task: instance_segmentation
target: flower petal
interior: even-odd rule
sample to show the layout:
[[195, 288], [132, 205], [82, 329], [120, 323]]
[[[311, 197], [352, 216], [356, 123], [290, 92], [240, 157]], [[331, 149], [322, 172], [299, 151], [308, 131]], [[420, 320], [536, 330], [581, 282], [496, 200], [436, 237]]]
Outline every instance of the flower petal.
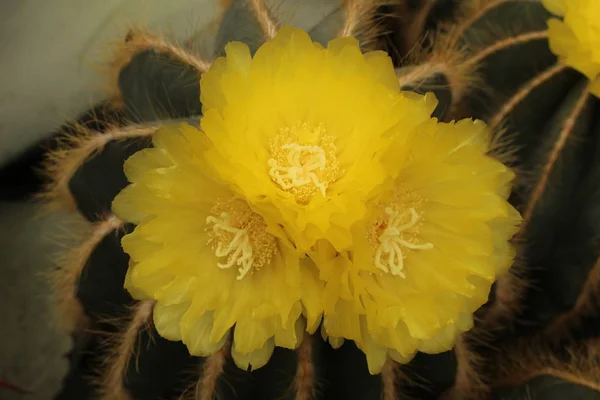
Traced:
[[153, 319], [156, 330], [161, 336], [169, 340], [176, 341], [182, 340], [180, 326], [180, 322], [183, 316], [190, 306], [190, 303], [185, 303], [169, 305], [166, 305], [161, 302], [157, 302], [154, 307]]
[[235, 342], [231, 352], [233, 360], [238, 367], [244, 370], [255, 370], [264, 366], [270, 358], [274, 349], [274, 340], [271, 338], [265, 342], [263, 346], [256, 350], [248, 353], [242, 353], [237, 350]]

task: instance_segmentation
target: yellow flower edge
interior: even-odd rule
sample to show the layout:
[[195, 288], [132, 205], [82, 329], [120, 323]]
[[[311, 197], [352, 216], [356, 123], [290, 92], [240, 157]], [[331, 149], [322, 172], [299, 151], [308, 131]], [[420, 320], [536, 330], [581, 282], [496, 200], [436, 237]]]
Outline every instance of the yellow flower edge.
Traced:
[[192, 355], [207, 356], [219, 350], [228, 340], [232, 340], [232, 357], [240, 368], [259, 368], [268, 362], [275, 345], [292, 349], [297, 347], [305, 331], [314, 332], [321, 319], [320, 285], [314, 263], [300, 255], [290, 243], [270, 233], [264, 220], [246, 201], [213, 175], [202, 155], [209, 144], [201, 131], [189, 125], [182, 124], [160, 128], [153, 136], [154, 147], [137, 152], [126, 161], [124, 169], [130, 184], [113, 200], [113, 210], [120, 218], [137, 225], [133, 232], [123, 237], [122, 246], [131, 259], [125, 285], [135, 299], [156, 299], [153, 317], [158, 334], [170, 340], [183, 341]]
[[382, 192], [369, 203], [367, 217], [352, 227], [353, 245], [348, 251], [339, 253], [325, 241], [319, 242], [311, 254], [319, 269], [321, 280], [325, 280], [323, 334], [336, 342], [343, 338], [353, 340], [366, 354], [370, 372], [379, 373], [388, 356], [399, 362], [408, 362], [416, 352], [437, 353], [452, 349], [457, 334], [471, 328], [473, 313], [487, 301], [492, 283], [512, 265], [515, 252], [509, 241], [517, 231], [521, 220], [519, 213], [507, 202], [514, 175], [508, 168], [488, 155], [490, 132], [483, 122], [468, 120], [446, 124], [431, 120], [419, 127], [409, 138], [402, 138], [395, 145], [394, 157], [386, 160], [388, 169], [395, 172], [390, 180], [380, 187]]
[[600, 2], [593, 0], [541, 0], [545, 7], [552, 13], [563, 19], [553, 18], [548, 21], [548, 33], [550, 47], [553, 53], [557, 55], [562, 63], [573, 68], [586, 76], [591, 82], [590, 92], [600, 98]]
[[299, 29], [284, 26], [273, 40], [262, 45], [253, 57], [245, 44], [234, 42], [226, 46], [226, 57], [218, 58], [201, 79], [201, 98], [203, 106], [202, 129], [213, 144], [206, 152], [206, 157], [223, 180], [231, 181], [237, 191], [269, 220], [284, 227], [283, 233], [303, 252], [309, 250], [318, 239], [326, 239], [340, 250], [351, 246], [350, 226], [365, 217], [365, 201], [388, 174], [380, 161], [395, 136], [409, 134], [416, 126], [429, 118], [437, 102], [432, 94], [424, 96], [401, 92], [391, 60], [386, 53], [379, 51], [362, 54], [357, 39], [347, 37], [333, 40], [324, 48]]

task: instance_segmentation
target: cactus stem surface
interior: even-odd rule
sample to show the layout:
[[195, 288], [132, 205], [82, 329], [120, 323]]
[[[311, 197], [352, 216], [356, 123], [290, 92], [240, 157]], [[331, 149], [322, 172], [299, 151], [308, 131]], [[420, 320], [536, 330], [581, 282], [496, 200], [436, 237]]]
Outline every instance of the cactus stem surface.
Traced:
[[124, 386], [124, 377], [131, 359], [134, 354], [137, 340], [141, 331], [147, 327], [151, 320], [154, 305], [154, 301], [142, 301], [133, 306], [132, 315], [129, 323], [119, 336], [116, 339], [116, 345], [112, 348], [112, 353], [106, 361], [104, 366], [105, 370], [102, 380], [100, 391], [100, 399], [105, 400], [128, 400], [132, 398]]
[[423, 0], [421, 6], [417, 12], [413, 15], [404, 35], [404, 48], [409, 52], [421, 45], [424, 39], [423, 37], [426, 30], [427, 21], [433, 9], [439, 2], [436, 0]]
[[496, 42], [492, 45], [484, 48], [464, 62], [470, 66], [475, 66], [490, 55], [507, 48], [521, 44], [529, 41], [547, 39], [548, 35], [547, 29], [542, 31], [538, 31], [530, 32], [504, 39]]
[[550, 340], [564, 337], [565, 331], [579, 322], [580, 317], [594, 313], [597, 309], [598, 294], [600, 287], [600, 256], [588, 274], [586, 281], [581, 291], [573, 308], [557, 317], [546, 329], [544, 333]]
[[129, 64], [136, 54], [149, 50], [154, 50], [162, 54], [168, 55], [174, 59], [192, 67], [200, 74], [205, 72], [210, 68], [211, 62], [205, 60], [196, 53], [185, 48], [175, 42], [148, 32], [147, 30], [137, 27], [129, 31], [125, 41], [120, 41], [113, 45], [110, 50], [110, 61], [104, 66], [99, 67], [101, 73], [107, 76], [106, 90], [111, 98], [112, 103], [114, 107], [122, 107], [123, 104], [119, 87], [119, 76], [124, 67]]
[[[464, 12], [464, 17], [457, 23], [455, 28], [450, 33], [448, 43], [453, 49], [457, 46], [466, 30], [470, 27], [479, 19], [492, 9], [503, 4], [513, 0], [474, 0], [465, 2], [466, 6], [471, 9]], [[530, 1], [534, 2], [539, 0], [522, 0], [525, 1]]]
[[273, 19], [269, 10], [264, 0], [249, 0], [249, 4], [250, 4], [254, 12], [258, 22], [261, 28], [264, 33], [265, 39], [270, 40], [274, 38], [278, 31], [278, 23]]
[[[494, 387], [518, 386], [534, 378], [541, 376], [550, 376], [600, 392], [600, 384], [597, 379], [600, 365], [598, 340], [594, 339], [579, 345], [568, 345], [565, 349], [568, 355], [564, 357], [559, 357], [544, 342], [534, 342], [526, 341], [499, 352], [505, 358], [499, 357], [498, 361], [502, 370], [500, 374], [494, 383]], [[516, 358], [505, 357], [513, 353]]]
[[477, 367], [480, 361], [479, 357], [476, 353], [472, 351], [468, 342], [468, 333], [464, 333], [457, 338], [454, 349], [457, 361], [457, 372], [454, 384], [444, 395], [444, 399], [473, 399], [481, 397], [482, 394], [488, 391], [488, 388], [480, 375], [477, 371]]
[[226, 343], [223, 348], [206, 359], [204, 363], [201, 376], [196, 386], [195, 396], [195, 400], [211, 400], [215, 398], [215, 394], [219, 377], [223, 374], [226, 361], [230, 351], [230, 344]]
[[206, 72], [210, 67], [211, 63], [203, 59], [198, 55], [191, 51], [183, 48], [177, 44], [170, 41], [165, 38], [142, 31], [131, 32], [130, 38], [125, 44], [126, 49], [133, 55], [142, 51], [153, 49], [160, 53], [165, 53], [170, 55], [174, 58], [186, 64], [191, 66], [200, 73]]
[[552, 171], [558, 159], [560, 154], [570, 137], [578, 117], [584, 109], [591, 94], [590, 89], [591, 83], [587, 87], [583, 92], [568, 117], [564, 122], [562, 129], [559, 134], [558, 139], [554, 145], [547, 161], [543, 167], [543, 171], [538, 182], [535, 186], [524, 210], [523, 214], [523, 220], [520, 231], [517, 235], [517, 238], [522, 237], [526, 230], [530, 222], [537, 203], [540, 199], [545, 189]]
[[383, 368], [381, 373], [382, 383], [382, 396], [383, 400], [394, 400], [398, 399], [398, 392], [396, 388], [397, 374], [397, 370], [398, 366], [396, 362], [392, 359], [388, 358]]
[[86, 160], [105, 146], [108, 142], [131, 138], [150, 136], [158, 127], [150, 125], [140, 125], [121, 128], [116, 128], [103, 133], [95, 133], [81, 127], [78, 133], [65, 137], [61, 146], [47, 156], [45, 164], [45, 174], [49, 179], [49, 183], [39, 196], [52, 208], [63, 208], [71, 211], [76, 209], [75, 201], [68, 187], [69, 182], [79, 167], [84, 164]]
[[515, 380], [509, 380], [502, 383], [509, 384], [514, 384], [515, 386], [522, 382], [526, 382], [536, 377], [545, 375], [550, 376], [556, 377], [568, 382], [586, 387], [595, 391], [600, 392], [600, 384], [597, 383], [591, 380], [586, 379], [576, 374], [571, 372], [553, 368], [543, 368], [533, 371], [526, 375], [520, 375], [518, 382]]
[[[521, 305], [526, 288], [530, 285], [528, 281], [523, 278], [523, 270], [524, 266], [520, 260], [517, 260], [506, 274], [502, 276], [496, 281], [495, 296], [495, 300], [489, 307], [481, 318], [478, 324], [469, 334], [469, 338], [476, 340], [479, 335], [484, 339], [491, 333], [495, 334], [504, 330], [514, 321], [514, 318]], [[522, 252], [518, 248], [517, 253]]]
[[296, 376], [294, 381], [295, 391], [295, 400], [310, 400], [314, 398], [315, 390], [315, 372], [312, 353], [313, 351], [313, 338], [309, 335], [305, 335], [299, 347], [296, 351], [297, 355], [297, 367]]
[[73, 332], [75, 329], [80, 328], [85, 324], [86, 318], [78, 299], [76, 297], [76, 288], [81, 274], [89, 258], [96, 247], [107, 235], [123, 226], [123, 222], [115, 216], [113, 214], [103, 221], [95, 223], [89, 234], [89, 237], [85, 240], [77, 247], [67, 250], [60, 258], [58, 268], [50, 274], [50, 281], [54, 297], [57, 304], [61, 319], [60, 320], [61, 327], [68, 332]]
[[532, 79], [528, 82], [506, 102], [503, 106], [490, 120], [488, 125], [493, 129], [497, 128], [517, 105], [527, 97], [530, 93], [553, 77], [568, 68], [564, 64], [557, 63]]

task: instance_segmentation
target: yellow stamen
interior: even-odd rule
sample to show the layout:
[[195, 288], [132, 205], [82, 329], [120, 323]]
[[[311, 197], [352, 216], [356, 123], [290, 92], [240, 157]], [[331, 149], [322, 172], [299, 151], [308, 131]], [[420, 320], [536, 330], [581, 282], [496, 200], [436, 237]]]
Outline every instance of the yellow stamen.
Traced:
[[271, 152], [272, 158], [268, 159], [269, 173], [272, 180], [283, 190], [296, 195], [296, 199], [299, 203], [307, 204], [315, 193], [319, 192], [322, 196], [326, 196], [327, 187], [341, 176], [341, 172], [337, 159], [334, 138], [325, 134], [325, 130], [321, 127], [313, 128], [306, 124], [301, 124], [295, 127], [283, 129], [280, 134], [271, 141]]
[[[415, 209], [410, 208], [401, 213], [391, 207], [386, 207], [384, 211], [386, 218], [386, 226], [382, 233], [377, 238], [379, 244], [375, 252], [374, 263], [376, 267], [387, 273], [405, 278], [403, 270], [404, 266], [404, 256], [402, 247], [414, 250], [424, 250], [433, 248], [433, 244], [429, 243], [420, 244], [412, 243], [404, 239], [404, 232], [416, 226], [420, 218]], [[402, 223], [409, 215], [410, 219], [407, 223]]]
[[275, 237], [266, 232], [266, 224], [261, 216], [253, 212], [244, 200], [234, 199], [227, 202], [221, 203], [214, 207], [213, 212], [219, 216], [210, 215], [206, 219], [206, 225], [212, 224], [212, 228], [208, 230], [210, 239], [208, 243], [213, 243], [213, 248], [218, 258], [226, 258], [226, 262], [217, 264], [217, 268], [228, 269], [235, 265], [239, 266], [237, 279], [241, 280], [253, 269], [258, 270], [261, 266], [268, 264], [277, 250]]

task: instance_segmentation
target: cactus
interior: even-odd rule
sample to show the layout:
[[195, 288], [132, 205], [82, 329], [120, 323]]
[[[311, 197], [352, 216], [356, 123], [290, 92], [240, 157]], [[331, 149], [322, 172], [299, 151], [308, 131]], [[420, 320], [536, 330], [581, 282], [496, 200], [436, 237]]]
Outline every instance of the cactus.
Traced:
[[[598, 258], [595, 211], [598, 167], [597, 100], [592, 92], [593, 82], [555, 54], [548, 39], [548, 22], [553, 16], [540, 2], [515, 0], [482, 0], [465, 3], [454, 21], [440, 29], [431, 52], [414, 69], [422, 69], [447, 51], [460, 55], [454, 65], [446, 63], [442, 67], [452, 99], [446, 118], [476, 117], [485, 121], [498, 132], [498, 143], [506, 160], [519, 174], [510, 202], [521, 211], [524, 219], [521, 229], [514, 239], [519, 249], [517, 261], [508, 275], [498, 280], [487, 304], [478, 311], [478, 320], [473, 329], [458, 340], [453, 353], [455, 372], [444, 395], [448, 398], [596, 398], [598, 394], [597, 314]], [[450, 76], [465, 77], [453, 85]], [[435, 382], [438, 378], [430, 371], [426, 377]]]
[[[587, 79], [559, 61], [549, 48], [546, 22], [552, 16], [539, 2], [522, 0], [470, 0], [437, 27], [437, 2], [425, 2], [423, 7], [382, 6], [380, 1], [349, 1], [310, 33], [314, 40], [323, 43], [338, 35], [358, 37], [363, 48], [394, 48], [399, 83], [402, 89], [422, 93], [433, 91], [440, 102], [433, 115], [444, 121], [472, 117], [486, 121], [496, 133], [492, 154], [515, 169], [519, 178], [509, 201], [524, 215], [524, 223], [514, 240], [519, 255], [509, 273], [496, 282], [487, 304], [477, 311], [475, 327], [459, 336], [452, 351], [434, 355], [419, 353], [407, 365], [388, 360], [379, 376], [369, 374], [363, 353], [349, 340], [335, 351], [318, 333], [306, 338], [295, 351], [277, 348], [267, 366], [247, 372], [235, 367], [227, 346], [207, 358], [192, 357], [182, 343], [163, 339], [152, 325], [152, 301], [135, 302], [123, 287], [129, 261], [119, 240], [134, 228], [110, 213], [112, 200], [127, 184], [122, 165], [129, 156], [150, 145], [149, 138], [159, 126], [181, 120], [197, 126], [201, 109], [198, 77], [211, 67], [190, 42], [184, 46], [143, 30], [132, 31], [118, 48], [108, 70], [113, 89], [110, 108], [118, 110], [119, 117], [96, 133], [81, 123], [49, 154], [46, 169], [50, 181], [43, 195], [50, 205], [78, 211], [91, 223], [81, 246], [68, 252], [52, 279], [64, 328], [73, 334], [72, 373], [60, 398], [145, 399], [235, 399], [377, 399], [446, 399], [525, 398], [528, 393], [550, 399], [549, 384], [564, 382], [553, 394], [557, 398], [593, 398], [598, 395], [600, 348], [595, 339], [599, 270], [595, 206], [600, 152], [594, 111], [598, 101], [590, 95]], [[225, 44], [236, 39], [247, 43], [253, 52], [280, 27], [274, 13], [260, 0], [234, 0], [224, 15], [216, 40], [215, 57], [221, 55]], [[379, 16], [383, 11], [399, 26], [386, 41]]]

